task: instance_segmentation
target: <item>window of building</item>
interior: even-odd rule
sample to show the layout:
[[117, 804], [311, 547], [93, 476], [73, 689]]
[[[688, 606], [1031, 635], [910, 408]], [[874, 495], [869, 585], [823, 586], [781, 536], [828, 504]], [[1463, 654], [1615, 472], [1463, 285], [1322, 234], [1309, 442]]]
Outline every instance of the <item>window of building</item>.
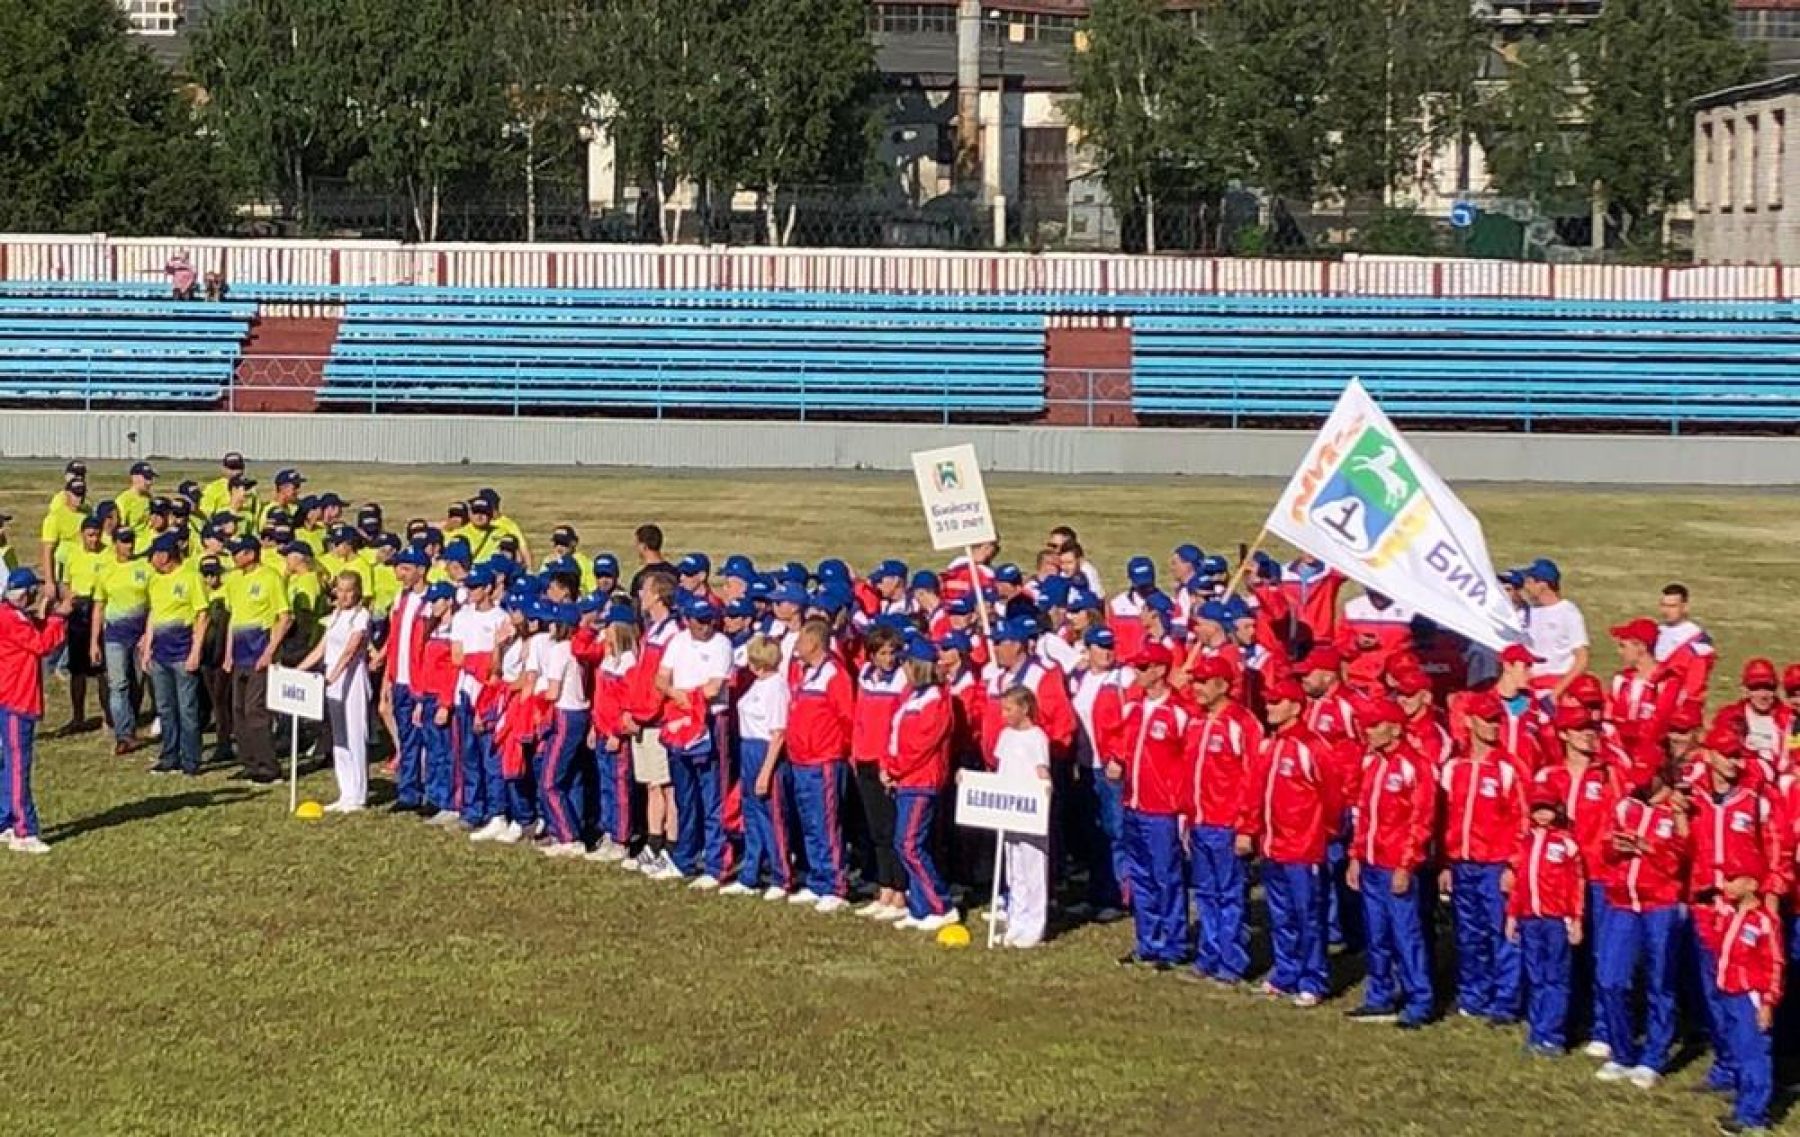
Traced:
[[1699, 171], [1695, 181], [1696, 208], [1703, 211], [1711, 208], [1713, 204], [1713, 194], [1716, 176], [1714, 146], [1714, 130], [1711, 122], [1702, 122], [1699, 127], [1698, 154]]
[[180, 6], [177, 0], [120, 0], [123, 11], [133, 31], [140, 34], [159, 35], [172, 35], [177, 32], [180, 21]]
[[1762, 203], [1761, 185], [1762, 171], [1760, 163], [1760, 138], [1761, 116], [1753, 114], [1744, 116], [1744, 208], [1755, 211]]
[[1720, 177], [1720, 188], [1718, 197], [1720, 208], [1729, 211], [1736, 205], [1736, 168], [1737, 156], [1735, 123], [1728, 119], [1722, 123], [1723, 135], [1723, 145], [1719, 163]]
[[1786, 119], [1784, 110], [1777, 109], [1770, 112], [1767, 119], [1765, 149], [1768, 155], [1768, 168], [1765, 180], [1767, 205], [1772, 208], [1781, 208], [1783, 193]]

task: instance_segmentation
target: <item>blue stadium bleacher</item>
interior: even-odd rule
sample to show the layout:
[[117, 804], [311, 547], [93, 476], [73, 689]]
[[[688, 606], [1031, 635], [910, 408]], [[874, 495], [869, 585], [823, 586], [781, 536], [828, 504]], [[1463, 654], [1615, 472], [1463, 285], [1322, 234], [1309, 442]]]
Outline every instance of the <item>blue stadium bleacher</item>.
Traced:
[[32, 405], [213, 404], [219, 401], [228, 387], [257, 305], [249, 302], [201, 303], [156, 299], [91, 294], [50, 296], [9, 289], [0, 292], [0, 401], [24, 401]]

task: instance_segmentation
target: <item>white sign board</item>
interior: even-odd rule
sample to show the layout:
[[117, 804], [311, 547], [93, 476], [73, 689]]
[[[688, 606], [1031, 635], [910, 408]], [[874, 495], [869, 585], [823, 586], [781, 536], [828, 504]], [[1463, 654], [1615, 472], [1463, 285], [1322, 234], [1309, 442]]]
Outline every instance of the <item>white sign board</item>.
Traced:
[[928, 530], [935, 550], [957, 549], [997, 540], [997, 535], [973, 445], [962, 445], [912, 453], [912, 460]]
[[1025, 781], [992, 773], [965, 771], [958, 774], [955, 821], [959, 826], [1033, 836], [1048, 836], [1050, 821], [1050, 784], [1042, 781]]
[[318, 721], [324, 717], [324, 676], [317, 673], [272, 665], [269, 672], [265, 707], [272, 712]]

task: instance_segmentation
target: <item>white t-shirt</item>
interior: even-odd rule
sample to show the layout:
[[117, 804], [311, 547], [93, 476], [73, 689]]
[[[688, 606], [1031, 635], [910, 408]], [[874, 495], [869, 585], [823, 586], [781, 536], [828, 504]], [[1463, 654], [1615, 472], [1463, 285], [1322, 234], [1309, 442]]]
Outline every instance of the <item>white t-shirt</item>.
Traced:
[[1589, 639], [1582, 612], [1572, 601], [1560, 599], [1551, 605], [1532, 607], [1530, 622], [1526, 630], [1530, 650], [1545, 662], [1533, 664], [1533, 676], [1563, 676], [1571, 670], [1575, 651], [1589, 646]]
[[532, 652], [532, 641], [515, 638], [506, 645], [501, 658], [501, 679], [508, 684], [517, 682], [525, 673], [527, 658]]
[[[352, 640], [360, 633], [366, 635], [370, 622], [370, 614], [366, 608], [358, 607], [346, 610], [340, 609], [331, 611], [325, 626], [323, 639], [325, 650], [323, 659], [327, 675], [345, 658]], [[360, 683], [366, 691], [367, 677], [367, 642], [366, 637], [355, 658], [343, 671], [337, 683], [332, 686], [331, 693], [341, 698], [357, 689]]]
[[710, 682], [720, 682], [720, 693], [710, 702], [715, 710], [726, 706], [727, 696], [723, 685], [730, 675], [733, 652], [729, 638], [715, 631], [705, 642], [697, 641], [689, 632], [681, 631], [670, 643], [661, 661], [661, 669], [669, 671], [674, 689], [685, 691], [700, 689]]
[[1038, 782], [1040, 769], [1047, 772], [1050, 762], [1050, 756], [1047, 736], [1042, 729], [1034, 726], [1022, 729], [1004, 727], [995, 742], [996, 773], [1021, 781]]
[[403, 686], [410, 686], [412, 678], [410, 667], [411, 663], [409, 650], [416, 622], [424, 616], [427, 607], [422, 590], [403, 592], [395, 602], [394, 609], [391, 656], [394, 661], [394, 683]]
[[768, 741], [776, 730], [786, 731], [791, 695], [784, 675], [778, 671], [756, 679], [740, 698], [737, 705], [739, 733], [741, 739]]
[[1040, 636], [1036, 644], [1036, 652], [1042, 662], [1053, 664], [1066, 673], [1073, 671], [1082, 661], [1082, 649], [1056, 633]]
[[[492, 653], [500, 627], [508, 620], [506, 613], [496, 607], [481, 611], [469, 605], [458, 609], [451, 621], [450, 635], [453, 642], [461, 647], [465, 655]], [[465, 672], [458, 670], [457, 695], [473, 700], [480, 694], [481, 683]]]
[[1664, 662], [1678, 649], [1703, 633], [1701, 628], [1692, 620], [1684, 620], [1674, 625], [1659, 625], [1658, 638], [1653, 650], [1655, 661]]
[[557, 641], [546, 635], [537, 649], [536, 672], [538, 677], [535, 692], [543, 692], [556, 682], [561, 684], [556, 704], [558, 711], [577, 711], [589, 709], [590, 703], [585, 687], [582, 668], [574, 658], [571, 644], [567, 641]]
[[1780, 738], [1774, 717], [1768, 714], [1762, 714], [1746, 706], [1745, 711], [1745, 726], [1746, 730], [1745, 745], [1749, 750], [1772, 760], [1776, 758], [1780, 751]]

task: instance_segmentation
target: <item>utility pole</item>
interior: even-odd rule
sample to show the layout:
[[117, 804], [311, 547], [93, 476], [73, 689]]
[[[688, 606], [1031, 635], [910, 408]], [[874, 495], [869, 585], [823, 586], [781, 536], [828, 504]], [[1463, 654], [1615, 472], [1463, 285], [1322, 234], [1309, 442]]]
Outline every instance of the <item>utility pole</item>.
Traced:
[[979, 196], [982, 175], [981, 155], [980, 93], [982, 10], [980, 0], [960, 0], [957, 19], [957, 136], [955, 158], [955, 183], [958, 188]]

